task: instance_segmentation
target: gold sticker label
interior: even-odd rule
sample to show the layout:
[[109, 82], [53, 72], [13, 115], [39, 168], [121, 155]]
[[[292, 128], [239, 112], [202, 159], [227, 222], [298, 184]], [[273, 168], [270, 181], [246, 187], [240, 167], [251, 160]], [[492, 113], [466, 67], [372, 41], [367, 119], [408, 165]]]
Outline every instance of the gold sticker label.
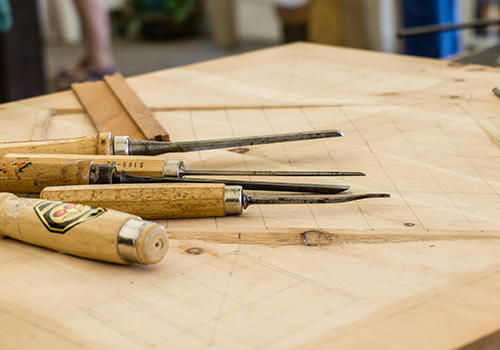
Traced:
[[35, 212], [44, 225], [49, 231], [54, 233], [63, 234], [80, 223], [94, 219], [106, 212], [106, 209], [99, 207], [93, 207], [85, 205], [47, 201], [44, 201], [34, 207]]

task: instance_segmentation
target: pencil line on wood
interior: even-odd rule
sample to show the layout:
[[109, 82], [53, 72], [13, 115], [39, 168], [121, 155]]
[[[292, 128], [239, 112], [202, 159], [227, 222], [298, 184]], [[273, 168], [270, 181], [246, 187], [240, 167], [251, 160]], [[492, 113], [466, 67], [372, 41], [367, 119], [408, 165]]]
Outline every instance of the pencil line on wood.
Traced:
[[41, 140], [46, 140], [48, 131], [50, 124], [53, 111], [50, 109], [48, 109], [46, 114], [46, 118], [44, 123]]
[[[154, 112], [183, 111], [194, 111], [227, 110], [235, 110], [258, 109], [279, 109], [302, 108], [325, 108], [338, 107], [361, 106], [373, 106], [379, 104], [311, 104], [309, 105], [276, 105], [266, 106], [256, 105], [234, 106], [180, 106], [150, 107], [149, 109]], [[58, 108], [53, 110], [53, 115], [80, 114], [85, 112], [83, 108]]]
[[232, 106], [189, 106], [157, 107], [151, 107], [151, 110], [156, 111], [184, 111], [225, 110], [235, 110], [258, 109], [280, 109], [303, 108], [323, 108], [336, 107], [359, 106], [365, 106], [376, 105], [374, 104], [311, 104], [307, 105], [270, 105], [266, 106], [258, 105]]

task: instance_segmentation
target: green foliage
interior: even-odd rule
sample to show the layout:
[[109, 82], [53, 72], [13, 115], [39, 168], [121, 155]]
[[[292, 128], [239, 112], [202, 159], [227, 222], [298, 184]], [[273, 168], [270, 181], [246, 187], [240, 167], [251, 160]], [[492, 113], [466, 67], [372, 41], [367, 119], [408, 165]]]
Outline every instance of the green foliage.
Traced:
[[132, 6], [136, 13], [141, 14], [145, 13], [152, 14], [161, 14], [171, 16], [180, 22], [186, 19], [195, 9], [198, 4], [198, 0], [132, 0]]

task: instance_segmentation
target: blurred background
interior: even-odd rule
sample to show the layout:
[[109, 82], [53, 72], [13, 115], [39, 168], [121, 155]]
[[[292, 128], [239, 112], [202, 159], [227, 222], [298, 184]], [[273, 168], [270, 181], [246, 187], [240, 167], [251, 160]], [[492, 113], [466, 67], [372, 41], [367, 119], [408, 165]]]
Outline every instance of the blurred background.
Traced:
[[[494, 66], [500, 64], [499, 28], [500, 0], [103, 0], [110, 17], [110, 30], [112, 34], [112, 48], [117, 69], [126, 77], [207, 60], [296, 41], [305, 41], [333, 45], [438, 58], [454, 59], [460, 62], [484, 64]], [[68, 0], [10, 0], [10, 10], [13, 23], [10, 29], [0, 34], [0, 103], [55, 91], [54, 77], [84, 56], [84, 34], [75, 2]]]

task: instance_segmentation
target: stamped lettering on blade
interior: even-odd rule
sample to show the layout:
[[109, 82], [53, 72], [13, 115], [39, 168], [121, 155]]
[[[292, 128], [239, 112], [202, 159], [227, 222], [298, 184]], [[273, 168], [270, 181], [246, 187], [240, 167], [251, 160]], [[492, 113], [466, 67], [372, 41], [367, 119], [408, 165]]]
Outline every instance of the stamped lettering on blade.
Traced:
[[44, 201], [34, 207], [35, 212], [44, 225], [49, 231], [54, 233], [63, 234], [80, 223], [94, 219], [106, 212], [106, 209], [99, 207], [94, 207], [78, 204], [64, 203], [48, 201]]

